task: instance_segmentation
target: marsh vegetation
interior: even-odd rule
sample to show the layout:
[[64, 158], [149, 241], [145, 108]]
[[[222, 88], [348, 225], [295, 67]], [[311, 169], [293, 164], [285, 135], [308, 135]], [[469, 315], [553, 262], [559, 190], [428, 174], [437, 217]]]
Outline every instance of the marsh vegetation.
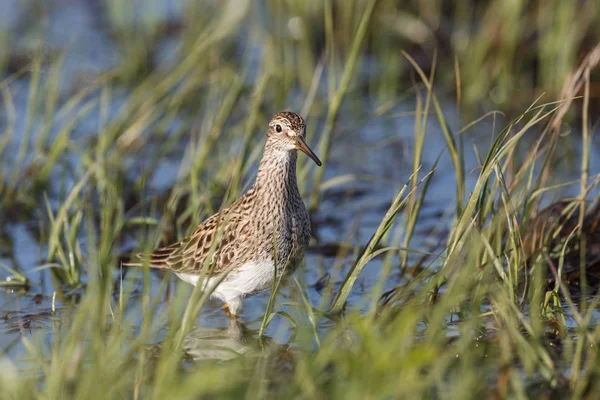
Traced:
[[[8, 398], [198, 398], [202, 397], [411, 398], [595, 398], [600, 392], [599, 318], [600, 251], [599, 150], [595, 135], [599, 117], [600, 6], [596, 0], [531, 2], [518, 1], [251, 1], [2, 0], [0, 24], [0, 314], [0, 396]], [[307, 158], [299, 158], [299, 184], [310, 209], [314, 236], [302, 267], [274, 293], [263, 293], [246, 300], [240, 321], [230, 322], [215, 302], [168, 274], [121, 267], [130, 255], [182, 237], [208, 216], [237, 198], [252, 181], [269, 117], [286, 108], [306, 116], [308, 140], [325, 165], [319, 170]]]

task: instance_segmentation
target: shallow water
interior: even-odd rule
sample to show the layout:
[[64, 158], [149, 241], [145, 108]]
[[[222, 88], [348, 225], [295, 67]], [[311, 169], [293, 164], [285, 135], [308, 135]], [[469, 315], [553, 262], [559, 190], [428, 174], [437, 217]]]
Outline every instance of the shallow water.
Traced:
[[[321, 300], [320, 283], [330, 278], [338, 285], [353, 260], [347, 257], [339, 269], [333, 270], [335, 253], [325, 251], [347, 240], [351, 246], [362, 247], [375, 230], [397, 192], [410, 176], [415, 118], [406, 113], [414, 110], [414, 103], [400, 103], [382, 117], [368, 109], [360, 113], [344, 108], [336, 128], [331, 154], [326, 166], [324, 183], [342, 176], [352, 176], [350, 182], [327, 189], [313, 217], [315, 239], [308, 252], [304, 266], [294, 276], [306, 284], [311, 302], [317, 307]], [[0, 227], [0, 263], [27, 275], [32, 284], [28, 291], [6, 288], [0, 291], [0, 347], [11, 357], [23, 353], [19, 337], [37, 331], [52, 337], [52, 324], [74, 308], [69, 304], [53, 299], [54, 286], [47, 269], [39, 269], [45, 264], [46, 246], [36, 240], [36, 218], [42, 218], [47, 212], [40, 208], [32, 220], [19, 217], [4, 218]], [[106, 31], [92, 2], [83, 0], [66, 2], [54, 0], [40, 27], [44, 34], [44, 48], [49, 57], [64, 53], [58, 97], [63, 100], [77, 88], [90, 82], [100, 74], [114, 68], [125, 55]], [[425, 176], [441, 154], [410, 248], [434, 252], [443, 251], [443, 239], [452, 221], [455, 201], [455, 175], [442, 132], [434, 115], [428, 119], [426, 144], [420, 176]], [[485, 154], [497, 132], [507, 121], [499, 118], [494, 125], [490, 117], [464, 133], [465, 146], [466, 196], [471, 191], [479, 173], [478, 162], [472, 147]], [[235, 339], [224, 346], [243, 354], [253, 351], [232, 334], [229, 319], [222, 313], [220, 302], [211, 300], [203, 310], [198, 321], [197, 342], [214, 340], [222, 348], [223, 331]], [[19, 39], [11, 50], [13, 59], [31, 58], [31, 51], [38, 43], [35, 35], [21, 35], [21, 27], [28, 24], [20, 0], [4, 0], [0, 5], [0, 29]], [[24, 76], [9, 84], [16, 112], [15, 133], [11, 145], [18, 150], [26, 125], [29, 77]], [[381, 259], [374, 259], [363, 271], [348, 301], [350, 307], [364, 307], [364, 295], [380, 279]], [[172, 186], [180, 168], [180, 158], [162, 160], [149, 184], [156, 192], [164, 192]], [[242, 317], [247, 329], [258, 330], [270, 294], [265, 292], [245, 300]], [[563, 160], [564, 168], [557, 169], [563, 175], [554, 177], [555, 181], [562, 182], [577, 178], [579, 174], [575, 163], [581, 147], [579, 136], [573, 132], [560, 140], [573, 149], [572, 158]], [[122, 23], [150, 23], [155, 19], [164, 19], [163, 23], [174, 23], [183, 16], [178, 2], [154, 1], [166, 9]], [[74, 135], [75, 141], [80, 145], [93, 136], [99, 125], [100, 114], [95, 109], [78, 125]], [[166, 68], [178, 42], [168, 35], [161, 41], [156, 59], [159, 68]], [[278, 317], [266, 333], [278, 343], [288, 343], [291, 334], [289, 323]], [[294, 307], [286, 305], [296, 287], [290, 279], [278, 296], [277, 309], [293, 313]], [[125, 100], [130, 88], [125, 85], [113, 88], [109, 119]], [[139, 301], [142, 271], [128, 271], [127, 279], [133, 287], [131, 308]], [[403, 278], [399, 265], [385, 282], [384, 291], [395, 287]], [[454, 103], [448, 99], [444, 105], [447, 120], [454, 127], [458, 126]], [[543, 200], [547, 203], [555, 198], [579, 193], [575, 184]], [[599, 149], [593, 147], [590, 171], [600, 171]], [[158, 291], [162, 277], [152, 273], [152, 296], [165, 296]], [[258, 54], [246, 58], [248, 70], [252, 71], [262, 44], [253, 42]], [[30, 140], [34, 143], [44, 116], [38, 116]], [[223, 357], [228, 355], [197, 350], [202, 358]], [[59, 201], [56, 188], [49, 193], [49, 204], [56, 206]], [[408, 265], [416, 263], [423, 256], [409, 253]], [[6, 110], [2, 106], [0, 120], [6, 121]], [[173, 276], [169, 286], [182, 285]], [[50, 77], [48, 69], [43, 69], [42, 80]], [[10, 174], [10, 162], [5, 162], [6, 173]], [[81, 165], [79, 160], [71, 158], [73, 165]], [[309, 127], [309, 134], [314, 135], [317, 129]], [[66, 187], [74, 185], [67, 176]], [[403, 227], [402, 215], [397, 226]], [[316, 143], [314, 136], [308, 142]]]

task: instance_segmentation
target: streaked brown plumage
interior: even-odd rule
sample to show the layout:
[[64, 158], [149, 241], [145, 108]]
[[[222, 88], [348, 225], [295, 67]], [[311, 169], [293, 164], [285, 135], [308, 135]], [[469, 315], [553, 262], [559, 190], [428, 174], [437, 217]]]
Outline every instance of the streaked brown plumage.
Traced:
[[[269, 125], [264, 153], [254, 185], [240, 198], [231, 205], [201, 223], [193, 233], [179, 242], [157, 249], [151, 253], [149, 262], [152, 267], [172, 270], [183, 280], [196, 285], [203, 268], [207, 268], [203, 288], [210, 289], [214, 286], [213, 296], [223, 300], [231, 315], [235, 315], [243, 297], [268, 289], [272, 284], [276, 258], [278, 275], [284, 270], [290, 274], [303, 255], [310, 239], [310, 223], [308, 214], [298, 190], [296, 178], [296, 166], [297, 150], [303, 151], [320, 166], [321, 162], [304, 142], [305, 124], [301, 117], [292, 112], [281, 112], [273, 117]], [[217, 285], [223, 274], [227, 274], [223, 281]]]

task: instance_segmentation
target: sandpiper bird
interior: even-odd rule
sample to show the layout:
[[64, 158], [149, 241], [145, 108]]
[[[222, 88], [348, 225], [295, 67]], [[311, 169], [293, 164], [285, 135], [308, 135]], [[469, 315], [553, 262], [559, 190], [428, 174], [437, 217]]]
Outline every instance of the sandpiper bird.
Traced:
[[[193, 233], [176, 243], [157, 249], [151, 253], [147, 262], [151, 267], [173, 271], [182, 280], [196, 286], [205, 269], [202, 290], [213, 290], [212, 296], [223, 301], [226, 313], [234, 319], [244, 297], [272, 288], [276, 263], [277, 275], [291, 273], [303, 255], [310, 238], [310, 225], [309, 216], [297, 187], [296, 172], [297, 149], [304, 152], [320, 167], [322, 163], [305, 141], [305, 124], [303, 119], [295, 113], [285, 111], [275, 115], [269, 124], [264, 152], [254, 184], [241, 198], [200, 224]], [[143, 265], [144, 255], [137, 254], [141, 261], [129, 265]]]

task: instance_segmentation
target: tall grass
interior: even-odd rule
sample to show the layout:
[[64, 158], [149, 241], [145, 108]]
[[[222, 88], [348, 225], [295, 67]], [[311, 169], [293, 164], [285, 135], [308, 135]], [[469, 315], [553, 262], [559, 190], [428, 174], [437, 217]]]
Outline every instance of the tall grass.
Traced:
[[[167, 68], [147, 68], [165, 27], [137, 21], [125, 1], [107, 1], [107, 24], [128, 55], [118, 67], [63, 98], [58, 73], [68, 54], [46, 66], [40, 55], [25, 69], [0, 80], [5, 118], [0, 139], [0, 205], [5, 229], [11, 216], [13, 222], [33, 221], [46, 255], [40, 268], [51, 271], [54, 292], [49, 330], [30, 331], [19, 325], [21, 353], [16, 358], [5, 348], [0, 375], [0, 396], [8, 398], [190, 398], [207, 397], [418, 398], [593, 397], [600, 393], [598, 380], [600, 327], [596, 310], [600, 299], [587, 282], [586, 257], [580, 257], [580, 299], [563, 279], [572, 248], [584, 253], [590, 242], [585, 230], [585, 201], [599, 180], [589, 169], [595, 116], [590, 112], [592, 66], [582, 76], [583, 100], [573, 99], [577, 93], [557, 98], [559, 83], [574, 65], [576, 54], [587, 38], [594, 37], [593, 2], [540, 4], [534, 9], [525, 1], [454, 4], [370, 0], [353, 2], [227, 2], [202, 13], [191, 2], [186, 10], [177, 59]], [[146, 269], [122, 273], [121, 258], [134, 247], [147, 252], [159, 243], [180, 238], [207, 216], [233, 200], [244, 190], [262, 149], [262, 128], [270, 115], [282, 108], [305, 109], [310, 133], [319, 132], [319, 155], [327, 166], [341, 131], [359, 126], [361, 118], [395, 118], [392, 109], [400, 100], [414, 104], [414, 142], [407, 163], [412, 174], [402, 181], [369, 241], [356, 248], [352, 228], [339, 240], [341, 252], [330, 261], [332, 278], [324, 286], [319, 304], [312, 304], [301, 272], [288, 283], [289, 302], [280, 305], [274, 292], [261, 319], [212, 328], [203, 326], [198, 315], [207, 311], [208, 294], [180, 285], [173, 292], [168, 274], [159, 284]], [[572, 100], [581, 108], [573, 117], [582, 124], [581, 194], [569, 209], [579, 209], [578, 227], [554, 249], [554, 236], [533, 247], [529, 241], [539, 198], [561, 185], [548, 180], [560, 136], [550, 129]], [[429, 171], [422, 166], [432, 127], [440, 127], [451, 162], [455, 202], [440, 249], [413, 248], [414, 234], [436, 178], [437, 161]], [[324, 168], [313, 172], [307, 163], [301, 170], [302, 184], [310, 189], [310, 208], [317, 212], [329, 188], [349, 182], [344, 177], [327, 181]], [[508, 122], [495, 121], [493, 132], [481, 122], [499, 115], [491, 112], [468, 119], [489, 101], [505, 105], [525, 90], [529, 103], [512, 105]], [[466, 172], [463, 135], [468, 131], [494, 138], [488, 149], [475, 148], [481, 165]], [[27, 110], [15, 110], [11, 83], [24, 77], [28, 82]], [[379, 280], [364, 293], [357, 283], [373, 259], [381, 262]], [[452, 121], [443, 105], [450, 87], [457, 87], [459, 122]], [[30, 269], [1, 263], [16, 284], [27, 287]], [[532, 63], [540, 66], [539, 84], [548, 94], [540, 100], [530, 78]], [[588, 11], [570, 31], [563, 24], [578, 8]], [[446, 32], [451, 39], [450, 55], [433, 50]], [[89, 115], [98, 115], [94, 132], [80, 132]], [[165, 159], [178, 167], [167, 179], [160, 172]], [[403, 274], [402, 284], [389, 290], [390, 275]], [[21, 131], [15, 134], [17, 113], [26, 112]], [[414, 253], [423, 255], [422, 265], [411, 266]], [[522, 45], [539, 33], [537, 47]], [[477, 176], [472, 188], [466, 184], [467, 173]], [[292, 333], [288, 340], [278, 336], [279, 328]], [[414, 29], [402, 29], [401, 21], [412, 21]], [[571, 41], [550, 40], [567, 33]], [[551, 19], [553, 6], [562, 11]]]

